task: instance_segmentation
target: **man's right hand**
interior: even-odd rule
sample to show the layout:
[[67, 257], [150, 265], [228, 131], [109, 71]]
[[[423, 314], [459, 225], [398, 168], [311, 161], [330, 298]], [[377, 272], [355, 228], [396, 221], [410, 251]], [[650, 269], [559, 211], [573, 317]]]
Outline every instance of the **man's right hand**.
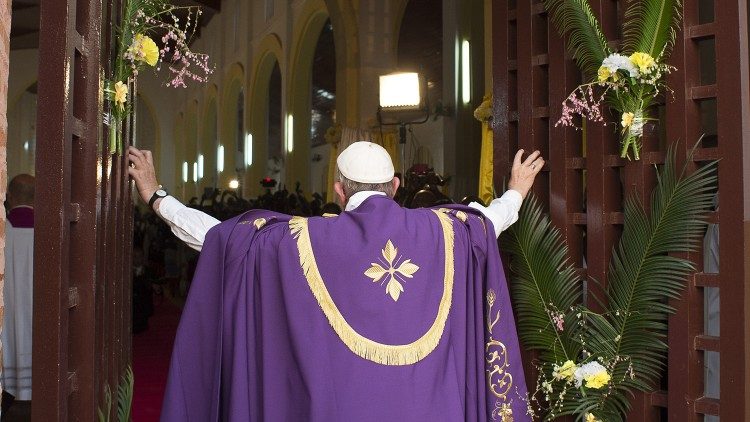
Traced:
[[516, 153], [511, 171], [511, 176], [508, 184], [508, 188], [519, 192], [524, 199], [533, 185], [536, 176], [541, 170], [545, 163], [544, 159], [540, 155], [540, 151], [535, 151], [526, 158], [523, 162], [522, 157], [524, 153], [523, 148]]
[[128, 157], [131, 165], [128, 169], [129, 175], [134, 179], [137, 188], [142, 200], [147, 204], [153, 195], [160, 187], [157, 181], [155, 173], [155, 169], [151, 152], [147, 150], [140, 150], [130, 145], [128, 152]]

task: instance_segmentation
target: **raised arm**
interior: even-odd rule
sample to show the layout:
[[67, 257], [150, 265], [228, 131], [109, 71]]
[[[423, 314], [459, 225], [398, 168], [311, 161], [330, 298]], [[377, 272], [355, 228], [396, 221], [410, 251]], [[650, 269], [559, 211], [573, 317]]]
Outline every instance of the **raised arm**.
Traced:
[[486, 207], [473, 201], [469, 206], [478, 210], [487, 218], [492, 222], [497, 236], [517, 221], [519, 210], [524, 199], [533, 185], [536, 176], [542, 168], [545, 162], [541, 156], [539, 151], [535, 151], [522, 161], [524, 150], [519, 150], [515, 156], [511, 172], [511, 177], [508, 183], [508, 190], [500, 198], [496, 198]]
[[[206, 234], [211, 228], [220, 223], [217, 219], [201, 211], [187, 207], [172, 196], [156, 199], [152, 206], [155, 212], [168, 224], [175, 235], [193, 249], [200, 251], [202, 247]], [[128, 151], [129, 159], [131, 165], [128, 170], [130, 175], [135, 181], [140, 196], [144, 203], [148, 204], [155, 192], [161, 188], [157, 181], [153, 159], [151, 152], [146, 150], [140, 150], [131, 146]]]

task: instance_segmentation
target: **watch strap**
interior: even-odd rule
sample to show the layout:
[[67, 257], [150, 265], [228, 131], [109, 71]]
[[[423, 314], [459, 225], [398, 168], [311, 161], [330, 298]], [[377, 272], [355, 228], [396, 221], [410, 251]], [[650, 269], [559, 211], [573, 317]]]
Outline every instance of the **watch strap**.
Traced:
[[[165, 197], [169, 195], [162, 189], [157, 189], [152, 196], [149, 201], [149, 207], [152, 208], [154, 204], [157, 199]], [[159, 192], [164, 192], [164, 195], [160, 195]]]

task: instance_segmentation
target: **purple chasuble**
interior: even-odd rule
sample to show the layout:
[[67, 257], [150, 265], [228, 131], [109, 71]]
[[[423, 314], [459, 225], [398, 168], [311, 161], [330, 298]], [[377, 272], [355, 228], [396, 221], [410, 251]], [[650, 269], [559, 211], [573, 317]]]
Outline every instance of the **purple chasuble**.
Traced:
[[302, 218], [255, 210], [220, 224], [208, 233], [177, 333], [161, 421], [491, 421], [527, 421], [525, 381], [509, 296], [491, 223], [471, 208], [456, 206], [438, 209], [404, 209], [387, 197], [373, 195], [353, 211], [334, 217]]

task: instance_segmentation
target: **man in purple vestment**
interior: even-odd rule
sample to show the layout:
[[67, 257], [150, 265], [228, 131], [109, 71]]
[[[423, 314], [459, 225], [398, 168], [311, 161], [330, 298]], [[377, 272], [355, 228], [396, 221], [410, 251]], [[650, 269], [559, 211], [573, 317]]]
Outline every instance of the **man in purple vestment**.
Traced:
[[185, 207], [157, 186], [151, 153], [130, 148], [131, 171], [141, 195], [186, 243], [202, 252], [177, 333], [161, 421], [527, 421], [526, 387], [510, 301], [496, 240], [499, 232], [516, 220], [519, 206], [545, 161], [535, 152], [522, 162], [523, 150], [515, 156], [508, 192], [487, 207], [476, 204], [435, 209], [403, 209], [391, 199], [399, 184], [386, 150], [375, 144], [357, 141], [337, 158], [338, 178], [335, 189], [346, 209], [340, 216], [303, 218], [255, 209], [222, 223], [200, 212]]

